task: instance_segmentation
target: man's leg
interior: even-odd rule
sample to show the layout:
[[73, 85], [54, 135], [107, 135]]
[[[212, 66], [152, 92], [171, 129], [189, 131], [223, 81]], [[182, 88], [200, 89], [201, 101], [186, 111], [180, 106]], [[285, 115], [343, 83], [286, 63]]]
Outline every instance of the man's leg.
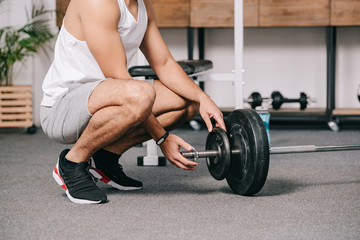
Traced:
[[66, 158], [73, 162], [81, 162], [88, 161], [93, 154], [98, 150], [114, 142], [139, 125], [150, 115], [155, 99], [155, 92], [152, 86], [146, 82], [133, 80], [123, 80], [109, 79], [102, 82], [94, 89], [88, 100], [88, 106], [89, 112], [93, 115], [90, 120], [87, 126], [71, 150], [67, 153]]
[[[189, 101], [182, 98], [168, 89], [159, 81], [155, 81], [153, 89], [148, 83], [130, 80], [130, 82], [119, 80], [105, 80], [94, 89], [89, 99], [88, 104], [89, 112], [93, 115], [84, 131], [74, 146], [66, 156], [66, 159], [75, 162], [80, 162], [87, 161], [92, 155], [97, 168], [90, 171], [98, 178], [105, 180], [108, 184], [121, 190], [127, 190], [138, 189], [142, 187], [142, 183], [126, 176], [118, 163], [119, 155], [131, 147], [146, 140], [150, 139], [150, 135], [141, 127], [141, 123], [149, 116], [151, 107], [154, 114], [167, 131], [172, 129], [184, 122], [192, 118], [198, 111], [198, 104]], [[153, 98], [156, 91], [156, 99]], [[102, 148], [109, 151], [100, 150]]]

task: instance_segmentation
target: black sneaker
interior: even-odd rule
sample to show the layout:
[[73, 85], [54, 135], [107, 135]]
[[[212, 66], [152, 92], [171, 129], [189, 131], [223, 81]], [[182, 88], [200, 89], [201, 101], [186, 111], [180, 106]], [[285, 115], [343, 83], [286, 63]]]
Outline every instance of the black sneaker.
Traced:
[[65, 160], [65, 156], [70, 149], [66, 149], [61, 152], [58, 162], [55, 167], [53, 172], [53, 176], [55, 180], [65, 191], [67, 196], [71, 201], [75, 203], [84, 204], [103, 203], [107, 201], [106, 194], [97, 187], [95, 183], [88, 170], [89, 168], [89, 163], [87, 162], [78, 163], [73, 169], [64, 169], [63, 165]]
[[89, 170], [92, 175], [96, 178], [113, 187], [119, 190], [134, 190], [141, 189], [143, 186], [142, 182], [133, 179], [127, 176], [126, 175], [123, 171], [123, 167], [119, 163], [115, 163], [111, 164], [105, 166], [98, 162], [95, 165], [95, 161], [92, 157], [91, 161], [91, 165]]

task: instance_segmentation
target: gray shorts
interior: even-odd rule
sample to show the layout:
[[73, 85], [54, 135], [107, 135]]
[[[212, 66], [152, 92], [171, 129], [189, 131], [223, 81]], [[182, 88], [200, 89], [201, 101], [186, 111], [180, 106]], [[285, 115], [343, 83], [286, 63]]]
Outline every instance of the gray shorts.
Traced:
[[70, 86], [68, 91], [58, 97], [53, 106], [49, 107], [45, 106], [41, 106], [40, 111], [40, 118], [42, 129], [49, 138], [57, 142], [65, 144], [71, 144], [76, 142], [86, 127], [89, 121], [92, 116], [89, 112], [87, 105], [88, 105], [88, 98], [96, 86], [103, 80], [93, 82], [84, 84], [74, 84]]

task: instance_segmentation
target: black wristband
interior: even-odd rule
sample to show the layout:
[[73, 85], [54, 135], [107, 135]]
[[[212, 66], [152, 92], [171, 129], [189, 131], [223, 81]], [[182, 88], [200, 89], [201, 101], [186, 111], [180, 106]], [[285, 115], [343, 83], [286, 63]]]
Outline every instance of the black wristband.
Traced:
[[160, 145], [165, 141], [169, 134], [169, 132], [166, 132], [160, 139], [155, 142], [157, 143], [155, 144]]

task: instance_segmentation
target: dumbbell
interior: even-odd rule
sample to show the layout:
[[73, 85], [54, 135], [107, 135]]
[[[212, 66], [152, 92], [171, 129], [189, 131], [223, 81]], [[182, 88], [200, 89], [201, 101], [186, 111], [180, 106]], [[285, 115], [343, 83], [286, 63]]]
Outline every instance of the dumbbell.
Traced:
[[269, 98], [263, 98], [259, 92], [252, 92], [250, 96], [246, 99], [244, 99], [244, 103], [245, 102], [249, 103], [252, 109], [256, 109], [257, 106], [261, 106], [264, 100], [269, 100]]
[[308, 99], [309, 99], [305, 93], [303, 92], [300, 93], [300, 97], [301, 98], [297, 99], [284, 98], [280, 92], [278, 91], [274, 91], [271, 95], [273, 109], [277, 110], [280, 109], [281, 105], [284, 103], [300, 103], [300, 109], [302, 110], [306, 109], [308, 103]]
[[196, 161], [200, 158], [206, 158], [208, 169], [211, 175], [218, 180], [223, 180], [225, 177], [228, 184], [234, 193], [247, 196], [256, 194], [260, 191], [266, 182], [269, 166], [269, 158], [270, 154], [282, 154], [291, 153], [314, 152], [337, 151], [346, 150], [360, 150], [360, 145], [315, 146], [315, 145], [278, 147], [269, 148], [268, 138], [264, 124], [259, 115], [253, 110], [248, 109], [246, 110], [236, 110], [230, 113], [224, 121], [226, 126], [227, 132], [220, 128], [216, 127], [208, 134], [205, 146], [206, 150], [196, 150], [181, 152], [184, 157]]

